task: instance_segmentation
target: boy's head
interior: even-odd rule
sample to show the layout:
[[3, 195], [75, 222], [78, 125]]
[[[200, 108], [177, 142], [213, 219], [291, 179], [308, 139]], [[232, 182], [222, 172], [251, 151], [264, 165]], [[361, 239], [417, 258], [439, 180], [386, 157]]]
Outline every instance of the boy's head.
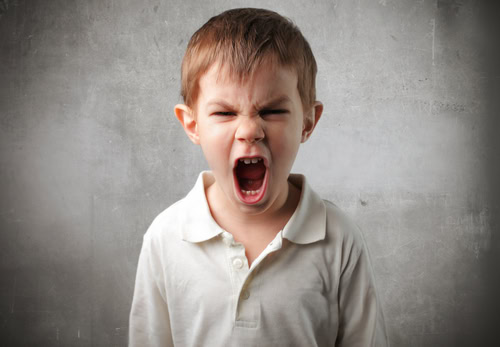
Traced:
[[199, 79], [213, 64], [222, 63], [235, 78], [242, 80], [252, 75], [266, 59], [274, 65], [293, 69], [297, 75], [298, 79], [297, 87], [305, 110], [310, 109], [315, 101], [315, 82], [317, 67], [315, 59], [308, 43], [299, 30], [292, 22], [275, 12], [263, 9], [247, 8], [227, 10], [212, 18], [199, 29], [192, 37], [188, 45], [182, 64], [182, 86], [181, 93], [187, 106], [193, 108], [196, 103], [199, 91]]
[[215, 179], [213, 200], [207, 193], [209, 204], [236, 206], [247, 213], [253, 214], [280, 208], [288, 200], [288, 177], [300, 145], [309, 138], [322, 113], [323, 105], [315, 99], [315, 83], [316, 65], [310, 47], [297, 28], [286, 19], [271, 11], [256, 9], [235, 9], [223, 13], [211, 19], [194, 34], [188, 46], [182, 67], [182, 93], [186, 104], [175, 105], [175, 113], [192, 142], [201, 146]]

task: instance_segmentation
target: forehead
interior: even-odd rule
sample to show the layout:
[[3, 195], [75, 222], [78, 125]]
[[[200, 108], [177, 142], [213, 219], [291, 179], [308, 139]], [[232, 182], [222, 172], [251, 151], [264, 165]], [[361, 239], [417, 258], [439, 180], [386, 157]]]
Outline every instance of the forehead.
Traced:
[[226, 66], [220, 63], [212, 65], [201, 77], [199, 81], [199, 88], [200, 86], [198, 101], [201, 103], [208, 103], [216, 99], [223, 99], [227, 102], [238, 104], [259, 104], [274, 99], [278, 98], [292, 102], [300, 102], [300, 98], [297, 84], [298, 78], [295, 69], [281, 66], [268, 62], [264, 62], [247, 75], [239, 75]]

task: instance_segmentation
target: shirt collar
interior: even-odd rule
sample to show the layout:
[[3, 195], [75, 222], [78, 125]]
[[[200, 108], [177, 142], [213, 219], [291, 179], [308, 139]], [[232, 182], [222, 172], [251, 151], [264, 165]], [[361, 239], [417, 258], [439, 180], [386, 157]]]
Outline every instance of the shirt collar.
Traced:
[[181, 225], [182, 231], [182, 236], [183, 240], [195, 243], [206, 241], [218, 235], [224, 231], [215, 221], [212, 216], [210, 211], [205, 192], [205, 188], [214, 182], [214, 178], [210, 171], [202, 171], [199, 175], [195, 185], [185, 198], [184, 200], [186, 213], [185, 214]]
[[326, 232], [326, 208], [323, 201], [312, 189], [307, 182], [305, 176], [298, 174], [290, 174], [289, 181], [301, 190], [301, 194], [298, 206], [283, 230], [283, 237], [296, 244], [309, 244], [324, 239]]
[[[301, 244], [306, 244], [315, 242], [324, 239], [326, 231], [326, 208], [321, 198], [308, 185], [304, 176], [299, 174], [290, 174], [289, 181], [302, 191], [299, 203], [294, 213], [284, 228], [282, 232], [283, 237], [294, 243]], [[204, 189], [214, 181], [213, 175], [208, 171], [203, 171], [200, 174], [194, 187], [188, 194], [184, 200], [186, 206], [183, 220], [181, 224], [183, 240], [195, 243], [206, 241], [220, 234], [224, 231], [215, 221], [211, 215]]]

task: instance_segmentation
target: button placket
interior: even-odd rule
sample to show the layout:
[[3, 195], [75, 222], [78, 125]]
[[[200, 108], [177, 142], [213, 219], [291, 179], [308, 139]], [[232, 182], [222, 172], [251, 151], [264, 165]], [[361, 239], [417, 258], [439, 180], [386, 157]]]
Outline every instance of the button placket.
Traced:
[[229, 264], [229, 268], [230, 274], [232, 281], [232, 292], [236, 302], [235, 301], [236, 306], [239, 300], [240, 292], [249, 271], [248, 264], [246, 260], [245, 251], [244, 246], [240, 243], [235, 242], [233, 236], [227, 232], [222, 232], [222, 238], [227, 247], [227, 253]]
[[223, 232], [221, 236], [222, 240], [225, 245], [230, 277], [232, 286], [234, 317], [236, 326], [246, 328], [255, 328], [260, 320], [260, 302], [255, 293], [251, 293], [251, 288], [254, 288], [254, 281], [255, 269], [250, 270], [245, 253], [245, 248], [241, 243], [235, 242], [233, 236], [229, 233]]
[[240, 291], [235, 314], [235, 326], [241, 328], [255, 328], [259, 325], [261, 312], [260, 305], [260, 301], [258, 293], [259, 282], [258, 269], [250, 271]]
[[234, 300], [235, 324], [240, 327], [253, 327], [257, 326], [260, 319], [260, 302], [256, 283], [254, 278], [258, 272], [258, 266], [267, 255], [278, 250], [282, 247], [282, 231], [280, 231], [273, 240], [254, 261], [251, 267], [248, 266], [248, 262], [245, 253], [245, 249], [242, 243], [236, 243], [231, 233], [226, 232], [222, 233], [222, 238], [227, 248], [227, 252], [229, 268], [232, 284], [232, 292]]

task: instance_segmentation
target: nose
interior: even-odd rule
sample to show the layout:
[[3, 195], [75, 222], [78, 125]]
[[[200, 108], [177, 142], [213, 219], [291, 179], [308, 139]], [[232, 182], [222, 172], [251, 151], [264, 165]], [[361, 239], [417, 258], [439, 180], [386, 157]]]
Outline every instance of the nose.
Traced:
[[256, 116], [249, 116], [247, 117], [243, 117], [239, 124], [235, 135], [236, 139], [244, 142], [253, 143], [261, 141], [265, 136], [264, 130], [263, 130], [260, 117]]

